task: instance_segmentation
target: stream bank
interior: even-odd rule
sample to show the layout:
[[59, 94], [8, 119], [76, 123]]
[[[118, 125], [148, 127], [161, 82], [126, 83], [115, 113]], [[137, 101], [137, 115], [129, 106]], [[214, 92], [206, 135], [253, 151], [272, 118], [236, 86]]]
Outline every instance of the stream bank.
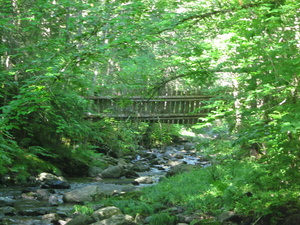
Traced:
[[[146, 186], [154, 185], [167, 176], [172, 176], [178, 173], [184, 172], [196, 167], [201, 167], [209, 165], [209, 162], [202, 157], [195, 149], [195, 143], [186, 142], [180, 145], [172, 146], [168, 146], [161, 149], [143, 149], [139, 150], [137, 155], [123, 159], [115, 159], [107, 156], [105, 160], [110, 162], [109, 166], [105, 168], [99, 168], [91, 167], [89, 173], [90, 177], [67, 179], [44, 173], [34, 179], [35, 183], [24, 186], [13, 186], [0, 188], [1, 197], [0, 200], [0, 224], [7, 225], [21, 224], [28, 225], [45, 225], [62, 224], [72, 225], [71, 218], [74, 218], [74, 205], [81, 204], [87, 201], [91, 201], [100, 200], [109, 196], [121, 195], [130, 192], [137, 191]], [[94, 220], [89, 223], [80, 221], [78, 224], [91, 224]], [[124, 218], [119, 216], [116, 220], [122, 220], [127, 217], [124, 214]], [[95, 210], [100, 210], [102, 206], [95, 206]]]

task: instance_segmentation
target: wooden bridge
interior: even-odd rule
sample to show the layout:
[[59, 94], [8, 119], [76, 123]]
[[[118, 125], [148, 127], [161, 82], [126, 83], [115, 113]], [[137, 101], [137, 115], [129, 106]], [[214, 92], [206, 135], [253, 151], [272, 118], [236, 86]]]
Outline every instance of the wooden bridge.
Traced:
[[207, 116], [208, 110], [203, 108], [204, 102], [210, 99], [212, 97], [202, 95], [197, 91], [184, 91], [162, 90], [156, 95], [149, 98], [138, 95], [127, 97], [121, 95], [111, 96], [90, 96], [85, 98], [92, 100], [93, 102], [92, 110], [94, 113], [87, 116], [90, 119], [99, 119], [105, 117], [114, 118], [118, 120], [125, 120], [149, 122], [156, 122], [178, 124], [194, 124], [202, 117]]

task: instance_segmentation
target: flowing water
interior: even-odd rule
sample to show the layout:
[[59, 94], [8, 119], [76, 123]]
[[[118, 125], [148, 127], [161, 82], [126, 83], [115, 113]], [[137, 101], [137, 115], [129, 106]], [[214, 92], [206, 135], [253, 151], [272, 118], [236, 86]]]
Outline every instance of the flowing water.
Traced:
[[[95, 181], [94, 179], [85, 177], [83, 178], [74, 178], [69, 180], [71, 187], [70, 189], [55, 189], [56, 202], [59, 204], [52, 204], [48, 201], [22, 198], [22, 194], [25, 188], [20, 186], [0, 187], [0, 225], [52, 225], [54, 224], [43, 218], [43, 215], [51, 213], [56, 213], [63, 218], [73, 214], [73, 205], [63, 203], [62, 198], [63, 193], [75, 189], [88, 185], [99, 185], [102, 189], [113, 190], [132, 183], [133, 179], [122, 178], [116, 179], [106, 179], [99, 181]], [[160, 163], [156, 164], [151, 164], [150, 170], [145, 172], [138, 172], [139, 176], [144, 177], [151, 177], [154, 183], [146, 184], [140, 184], [135, 186], [135, 190], [150, 185], [154, 185], [159, 182], [160, 178], [165, 176], [166, 172], [173, 166], [180, 163], [191, 164], [193, 165], [198, 164], [208, 165], [208, 162], [203, 162], [194, 150], [184, 150], [184, 146], [179, 146], [175, 147], [169, 147], [163, 150], [152, 149], [147, 151], [148, 154], [155, 154], [155, 158], [160, 159]], [[143, 163], [148, 163], [149, 160], [138, 155], [133, 162], [141, 161]], [[11, 202], [11, 206], [7, 206], [3, 207], [2, 201]]]

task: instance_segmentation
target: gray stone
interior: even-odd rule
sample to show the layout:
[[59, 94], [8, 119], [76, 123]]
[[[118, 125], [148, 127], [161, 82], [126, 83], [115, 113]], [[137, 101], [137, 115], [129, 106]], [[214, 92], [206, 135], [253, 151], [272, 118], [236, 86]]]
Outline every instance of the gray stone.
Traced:
[[[132, 216], [128, 215], [115, 215], [110, 218], [102, 220], [92, 224], [90, 225], [136, 225]], [[67, 225], [69, 225], [68, 223]]]
[[14, 200], [8, 197], [0, 197], [0, 207], [7, 206], [13, 206], [14, 204]]
[[187, 150], [191, 150], [195, 149], [195, 143], [188, 142], [184, 144], [184, 149]]
[[43, 215], [48, 213], [48, 210], [45, 208], [40, 208], [38, 209], [23, 209], [23, 210], [18, 212], [19, 215], [24, 216], [38, 216]]
[[174, 175], [190, 171], [195, 168], [194, 167], [193, 165], [183, 164], [181, 164], [173, 167], [167, 172], [166, 177], [174, 176]]
[[48, 201], [50, 204], [50, 205], [55, 206], [59, 205], [59, 204], [63, 203], [62, 196], [57, 194], [52, 194], [51, 196], [50, 194]]
[[184, 164], [184, 162], [175, 160], [169, 160], [166, 164], [166, 165], [175, 167], [176, 166], [183, 164]]
[[15, 216], [17, 211], [16, 210], [16, 209], [10, 206], [5, 206], [7, 207], [1, 207], [0, 210], [0, 214], [2, 214], [8, 216]]
[[97, 176], [103, 172], [103, 169], [96, 166], [91, 166], [88, 171], [88, 176], [92, 177], [96, 177]]
[[80, 215], [79, 215], [74, 218], [65, 224], [66, 225], [87, 225], [93, 223], [94, 221], [91, 217], [87, 215], [82, 214]]
[[54, 223], [60, 220], [60, 216], [56, 213], [48, 213], [50, 214], [46, 214], [42, 216], [42, 219], [45, 220], [52, 222], [54, 222]]
[[100, 200], [105, 196], [105, 194], [99, 186], [95, 185], [90, 185], [68, 192], [66, 192], [63, 196], [63, 201], [67, 203], [82, 203], [86, 201], [91, 201], [89, 202]]
[[134, 180], [136, 181], [136, 182], [144, 184], [150, 184], [154, 183], [154, 181], [152, 177], [144, 176], [145, 177], [140, 177]]
[[173, 157], [177, 159], [183, 159], [185, 157], [181, 154], [177, 153], [176, 154], [175, 153]]
[[50, 173], [44, 173], [46, 172], [39, 174], [37, 178], [37, 180], [41, 181], [52, 180], [56, 180], [67, 181], [64, 177], [60, 176], [56, 176]]
[[103, 220], [111, 217], [115, 215], [121, 215], [122, 213], [120, 209], [116, 207], [112, 206], [111, 207], [107, 207], [96, 210], [92, 215], [92, 218], [97, 221]]
[[142, 172], [149, 171], [150, 169], [150, 167], [149, 166], [144, 163], [146, 162], [142, 162], [138, 161], [140, 162], [136, 162], [133, 166], [134, 171], [138, 172]]
[[103, 171], [102, 172], [101, 176], [104, 178], [118, 178], [122, 176], [123, 172], [123, 168], [119, 166], [110, 166]]
[[175, 147], [171, 146], [166, 146], [165, 149], [167, 151], [176, 151], [177, 149]]
[[47, 190], [47, 188], [60, 189], [68, 189], [70, 188], [70, 184], [68, 182], [61, 180], [46, 180], [41, 186], [42, 188], [46, 188]]

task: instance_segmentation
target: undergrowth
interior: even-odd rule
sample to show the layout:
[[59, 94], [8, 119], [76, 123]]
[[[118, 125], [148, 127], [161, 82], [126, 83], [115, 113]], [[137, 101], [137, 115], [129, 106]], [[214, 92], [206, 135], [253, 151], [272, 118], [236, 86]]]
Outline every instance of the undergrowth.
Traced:
[[[238, 214], [251, 219], [254, 224], [280, 224], [288, 216], [299, 212], [300, 208], [300, 201], [299, 174], [293, 172], [293, 168], [286, 167], [285, 162], [277, 162], [270, 163], [270, 156], [259, 158], [245, 155], [245, 150], [238, 146], [233, 146], [231, 140], [221, 140], [213, 140], [199, 150], [199, 154], [211, 159], [211, 165], [204, 168], [199, 167], [189, 172], [170, 177], [165, 179], [161, 182], [154, 186], [143, 188], [140, 194], [108, 198], [102, 204], [108, 205], [113, 205], [121, 209], [125, 214], [129, 214], [135, 217], [138, 215], [144, 217], [151, 215], [151, 220], [150, 224], [173, 224], [175, 220], [174, 216], [167, 214], [165, 210], [172, 207], [179, 207], [184, 209], [184, 213], [188, 215], [196, 213], [202, 221], [210, 221], [219, 215], [224, 212], [232, 211]], [[292, 176], [286, 176], [286, 174], [292, 174]]]

